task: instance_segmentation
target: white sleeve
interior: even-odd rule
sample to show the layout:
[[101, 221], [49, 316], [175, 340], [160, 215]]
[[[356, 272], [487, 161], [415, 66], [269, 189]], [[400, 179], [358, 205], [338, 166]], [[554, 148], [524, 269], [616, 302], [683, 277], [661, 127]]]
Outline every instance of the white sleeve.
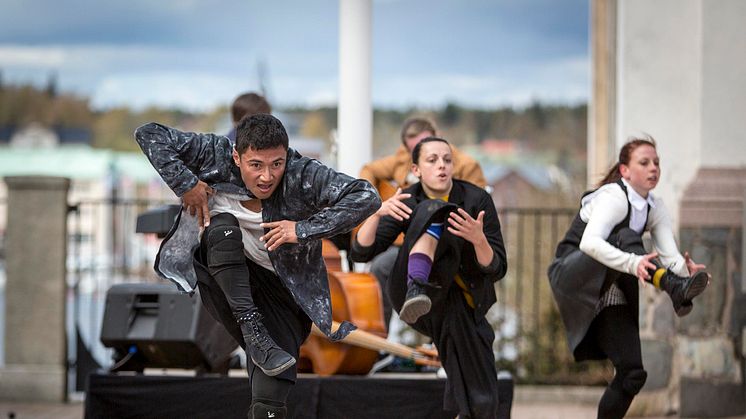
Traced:
[[608, 267], [627, 274], [636, 275], [637, 266], [643, 257], [632, 253], [625, 252], [607, 242], [613, 228], [624, 220], [627, 214], [628, 202], [626, 197], [621, 189], [609, 188], [604, 191], [599, 191], [598, 195], [589, 203], [588, 221], [579, 245], [581, 251]]
[[683, 276], [690, 276], [684, 258], [680, 253], [674, 237], [671, 221], [666, 208], [662, 200], [656, 199], [655, 203], [656, 207], [651, 209], [649, 226], [654, 246], [659, 255], [663, 267], [670, 268], [676, 275]]

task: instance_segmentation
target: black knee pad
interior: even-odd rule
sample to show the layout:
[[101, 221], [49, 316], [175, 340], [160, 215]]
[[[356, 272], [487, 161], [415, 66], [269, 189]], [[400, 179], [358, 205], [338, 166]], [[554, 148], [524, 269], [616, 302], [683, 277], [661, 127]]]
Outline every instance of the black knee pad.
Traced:
[[493, 418], [497, 417], [498, 406], [498, 402], [502, 402], [502, 400], [498, 400], [492, 395], [472, 395], [470, 398], [470, 410], [474, 418]]
[[272, 405], [284, 406], [291, 388], [293, 387], [293, 382], [282, 378], [268, 376], [256, 367], [251, 375], [251, 381], [252, 400]]
[[622, 388], [627, 394], [634, 395], [638, 394], [644, 385], [646, 381], [647, 376], [647, 372], [642, 369], [634, 369], [626, 373], [622, 381]]
[[287, 410], [284, 403], [280, 406], [275, 405], [275, 403], [269, 404], [258, 400], [253, 402], [250, 408], [250, 413], [249, 418], [260, 419], [272, 418], [277, 419], [285, 419], [287, 416]]
[[210, 228], [204, 233], [207, 234], [207, 259], [208, 267], [212, 269], [232, 265], [245, 263], [245, 258], [243, 248], [242, 234], [239, 226], [227, 225], [219, 225]]

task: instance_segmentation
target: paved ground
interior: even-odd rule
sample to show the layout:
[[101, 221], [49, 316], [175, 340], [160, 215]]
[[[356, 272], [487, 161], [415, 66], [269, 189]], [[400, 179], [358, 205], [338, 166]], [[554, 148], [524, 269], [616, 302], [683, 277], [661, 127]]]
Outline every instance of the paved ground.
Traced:
[[0, 401], [0, 418], [5, 419], [66, 419], [79, 419], [84, 417], [83, 404], [79, 402], [66, 404], [34, 403], [24, 403], [4, 402]]

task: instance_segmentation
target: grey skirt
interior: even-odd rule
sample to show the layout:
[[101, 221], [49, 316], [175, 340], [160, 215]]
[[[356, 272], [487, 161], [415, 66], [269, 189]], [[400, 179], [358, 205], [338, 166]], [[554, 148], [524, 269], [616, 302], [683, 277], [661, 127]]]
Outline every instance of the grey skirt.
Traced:
[[548, 276], [553, 294], [565, 327], [568, 345], [576, 361], [592, 359], [605, 359], [606, 355], [589, 339], [585, 339], [592, 322], [596, 316], [599, 301], [603, 292], [615, 281], [623, 293], [632, 313], [638, 313], [638, 291], [637, 280], [630, 275], [619, 272], [609, 268], [577, 249], [566, 255], [555, 259], [548, 268]]

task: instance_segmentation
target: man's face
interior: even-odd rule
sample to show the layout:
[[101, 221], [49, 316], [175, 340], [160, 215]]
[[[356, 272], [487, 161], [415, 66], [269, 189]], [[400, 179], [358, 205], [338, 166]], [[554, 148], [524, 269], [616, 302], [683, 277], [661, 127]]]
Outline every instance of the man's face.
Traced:
[[287, 150], [281, 146], [262, 150], [254, 150], [250, 148], [245, 151], [240, 156], [234, 148], [233, 155], [234, 161], [239, 167], [242, 179], [247, 188], [251, 191], [253, 195], [259, 199], [266, 199], [270, 197], [281, 182], [283, 176], [286, 163]]
[[410, 153], [411, 153], [415, 146], [425, 138], [435, 136], [435, 133], [428, 131], [424, 131], [418, 134], [410, 134], [406, 135], [405, 140], [405, 145]]

